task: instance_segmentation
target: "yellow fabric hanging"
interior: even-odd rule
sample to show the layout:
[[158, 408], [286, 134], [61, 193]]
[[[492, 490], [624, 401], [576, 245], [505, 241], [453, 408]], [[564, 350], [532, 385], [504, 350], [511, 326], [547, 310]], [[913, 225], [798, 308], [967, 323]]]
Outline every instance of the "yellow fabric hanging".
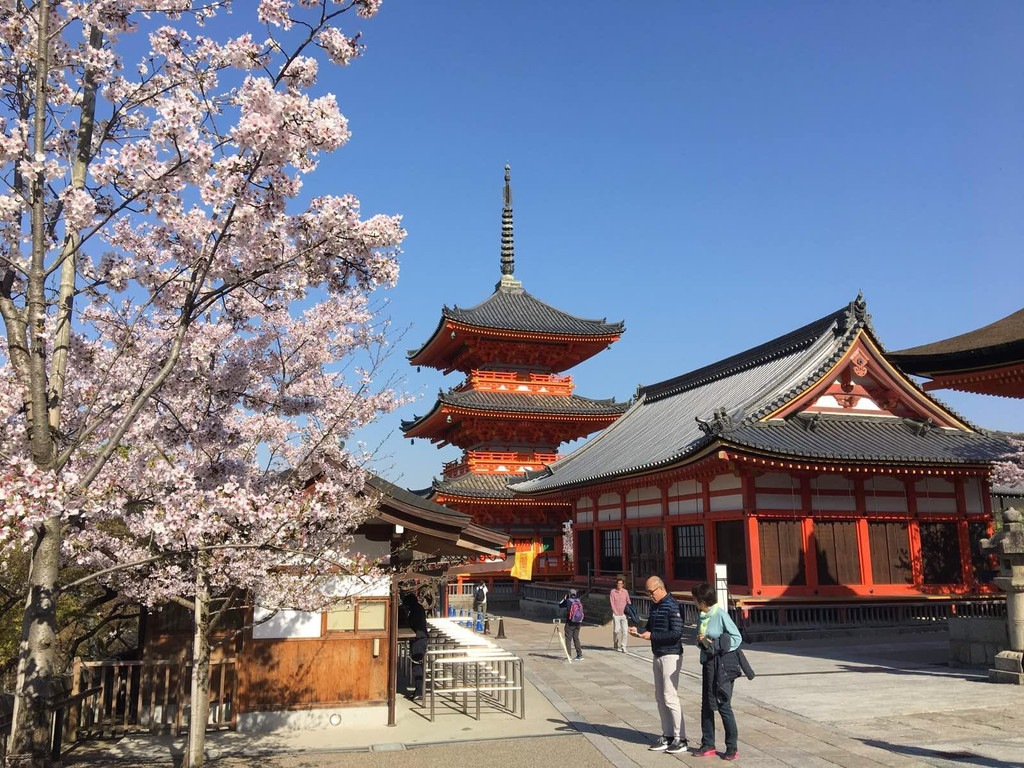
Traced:
[[535, 556], [534, 551], [517, 551], [515, 554], [515, 559], [513, 567], [510, 574], [513, 578], [517, 578], [523, 580], [532, 580], [532, 573]]

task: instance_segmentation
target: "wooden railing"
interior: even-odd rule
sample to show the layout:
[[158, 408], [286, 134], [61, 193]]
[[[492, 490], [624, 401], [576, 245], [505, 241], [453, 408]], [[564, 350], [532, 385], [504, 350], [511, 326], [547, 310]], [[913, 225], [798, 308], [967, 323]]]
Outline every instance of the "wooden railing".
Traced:
[[779, 605], [754, 605], [740, 606], [737, 612], [741, 627], [749, 631], [762, 634], [773, 631], [800, 630], [816, 630], [822, 628], [899, 627], [943, 627], [951, 616], [970, 616], [1001, 617], [1006, 615], [1005, 600], [986, 600], [917, 601], [874, 603]]
[[545, 464], [553, 463], [563, 457], [558, 453], [482, 451], [467, 451], [462, 459], [449, 462], [443, 465], [443, 474], [448, 478], [459, 477], [469, 472], [484, 474], [520, 474], [526, 470], [539, 470]]
[[511, 371], [470, 371], [465, 388], [480, 391], [495, 391], [555, 395], [563, 396], [572, 394], [574, 387], [572, 376], [566, 375], [523, 373]]
[[[85, 662], [75, 659], [73, 674], [73, 694], [84, 693], [69, 708], [68, 739], [110, 737], [136, 731], [165, 732], [178, 736], [187, 725], [191, 709], [191, 663], [175, 661], [119, 661]], [[211, 662], [210, 677], [210, 702], [207, 729], [234, 728], [237, 722], [236, 706], [237, 668], [235, 658]]]

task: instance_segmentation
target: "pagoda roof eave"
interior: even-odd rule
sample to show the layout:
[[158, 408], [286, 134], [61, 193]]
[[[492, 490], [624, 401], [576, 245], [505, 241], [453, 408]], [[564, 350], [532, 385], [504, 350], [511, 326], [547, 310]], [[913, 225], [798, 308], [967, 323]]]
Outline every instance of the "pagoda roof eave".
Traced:
[[905, 372], [926, 377], [982, 371], [1024, 363], [1024, 308], [988, 325], [959, 335], [931, 343], [889, 353], [888, 357]]
[[467, 309], [443, 307], [441, 319], [430, 337], [419, 349], [407, 351], [408, 360], [415, 365], [430, 365], [434, 367], [446, 367], [430, 360], [436, 358], [444, 345], [445, 332], [457, 328], [493, 335], [508, 334], [510, 338], [547, 340], [584, 341], [611, 343], [619, 338], [626, 328], [624, 322], [609, 323], [604, 319], [589, 319], [569, 314], [535, 298], [521, 287], [521, 283], [513, 280], [500, 282], [494, 292], [482, 302]]
[[628, 409], [629, 403], [616, 403], [614, 399], [596, 400], [575, 395], [562, 396], [533, 394], [525, 395], [485, 392], [471, 391], [440, 393], [432, 409], [426, 415], [402, 422], [401, 426], [405, 437], [430, 437], [426, 430], [434, 422], [431, 432], [437, 434], [439, 428], [442, 433], [448, 421], [438, 422], [441, 417], [450, 415], [486, 418], [507, 418], [510, 414], [534, 421], [565, 421], [570, 422], [589, 421], [607, 425], [623, 414]]
[[593, 351], [587, 354], [587, 350], [580, 350], [572, 365], [562, 366], [562, 369], [573, 367], [609, 346], [621, 337], [621, 332], [602, 335], [591, 335], [560, 333], [551, 333], [493, 328], [485, 326], [478, 326], [442, 318], [433, 334], [420, 348], [406, 351], [410, 365], [426, 366], [446, 371], [461, 370], [454, 360], [452, 340], [461, 334], [476, 334], [492, 338], [503, 338], [511, 342], [564, 343], [592, 347]]
[[[479, 504], [513, 506], [532, 506], [538, 504], [536, 500], [513, 493], [508, 486], [509, 482], [515, 479], [517, 475], [468, 473], [452, 479], [445, 478], [434, 480], [429, 491], [432, 499], [442, 499], [446, 502], [458, 504]], [[564, 506], [568, 502], [551, 500], [540, 503], [546, 506]]]

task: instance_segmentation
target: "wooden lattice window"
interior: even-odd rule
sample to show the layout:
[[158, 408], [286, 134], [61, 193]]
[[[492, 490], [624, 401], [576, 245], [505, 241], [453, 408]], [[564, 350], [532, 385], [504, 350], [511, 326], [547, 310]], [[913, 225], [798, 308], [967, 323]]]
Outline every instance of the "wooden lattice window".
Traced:
[[577, 551], [574, 553], [577, 565], [577, 573], [585, 576], [593, 565], [594, 553], [594, 532], [591, 530], [578, 530]]
[[600, 552], [601, 564], [601, 570], [606, 573], [613, 572], [620, 572], [622, 569], [622, 532], [620, 528], [610, 529], [601, 531], [601, 548]]
[[675, 579], [704, 581], [707, 577], [707, 571], [705, 551], [704, 528], [702, 524], [673, 526], [673, 555], [674, 575]]
[[727, 577], [729, 585], [748, 585], [748, 575], [747, 571], [745, 522], [742, 520], [716, 522], [715, 526], [717, 562], [727, 565]]

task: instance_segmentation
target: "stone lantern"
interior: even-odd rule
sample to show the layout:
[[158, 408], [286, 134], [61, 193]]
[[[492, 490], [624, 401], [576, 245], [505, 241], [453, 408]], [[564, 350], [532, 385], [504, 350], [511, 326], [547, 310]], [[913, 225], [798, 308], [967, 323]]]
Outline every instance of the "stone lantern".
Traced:
[[994, 579], [994, 583], [1006, 593], [1009, 649], [999, 652], [995, 658], [995, 668], [990, 670], [989, 678], [992, 682], [1024, 685], [1024, 667], [1021, 662], [1024, 657], [1024, 524], [1021, 512], [1011, 508], [1003, 512], [1003, 528], [990, 539], [981, 541], [983, 551], [996, 555], [1002, 574]]

